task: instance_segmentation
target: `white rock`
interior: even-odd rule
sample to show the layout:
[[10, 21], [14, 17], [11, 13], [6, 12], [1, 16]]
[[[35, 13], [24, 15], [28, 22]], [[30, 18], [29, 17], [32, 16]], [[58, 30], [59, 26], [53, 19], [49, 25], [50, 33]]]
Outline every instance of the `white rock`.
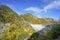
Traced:
[[44, 27], [45, 29], [45, 26], [38, 24], [31, 24], [32, 27], [36, 32], [42, 30]]

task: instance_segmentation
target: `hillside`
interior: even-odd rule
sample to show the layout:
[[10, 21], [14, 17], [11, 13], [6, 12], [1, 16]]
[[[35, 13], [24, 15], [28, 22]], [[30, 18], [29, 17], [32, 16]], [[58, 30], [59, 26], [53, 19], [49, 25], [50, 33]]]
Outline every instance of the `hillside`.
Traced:
[[50, 22], [49, 21], [44, 19], [45, 18], [39, 18], [29, 13], [21, 15], [24, 19], [26, 21], [33, 24], [50, 24]]
[[[24, 22], [23, 19], [21, 19], [19, 15], [11, 9], [8, 7], [4, 5], [0, 5], [0, 25], [1, 23], [0, 28], [0, 35], [2, 35], [1, 38], [0, 36], [1, 40], [8, 40], [6, 39], [10, 40], [14, 40], [12, 39], [16, 40], [21, 39], [22, 40], [27, 39], [31, 34], [32, 36], [32, 34], [34, 31], [31, 26]], [[17, 39], [14, 39], [15, 38]]]
[[1, 6], [0, 7], [0, 21], [4, 23], [14, 23], [15, 21], [16, 19], [17, 21], [19, 17], [18, 14], [11, 10], [9, 7], [3, 5]]
[[27, 13], [20, 16], [26, 21], [33, 24], [45, 24], [43, 25], [48, 24], [60, 24], [60, 22], [55, 20], [52, 18], [39, 18], [29, 13]]

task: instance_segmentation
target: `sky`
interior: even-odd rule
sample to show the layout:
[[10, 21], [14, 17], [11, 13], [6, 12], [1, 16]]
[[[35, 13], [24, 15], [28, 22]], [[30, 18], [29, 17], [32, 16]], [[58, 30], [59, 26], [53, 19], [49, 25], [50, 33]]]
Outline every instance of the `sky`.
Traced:
[[0, 0], [0, 5], [4, 5], [9, 6], [12, 10], [21, 15], [22, 14], [30, 13], [34, 15], [35, 16], [39, 17], [40, 19], [40, 17], [49, 18], [60, 19], [60, 0]]

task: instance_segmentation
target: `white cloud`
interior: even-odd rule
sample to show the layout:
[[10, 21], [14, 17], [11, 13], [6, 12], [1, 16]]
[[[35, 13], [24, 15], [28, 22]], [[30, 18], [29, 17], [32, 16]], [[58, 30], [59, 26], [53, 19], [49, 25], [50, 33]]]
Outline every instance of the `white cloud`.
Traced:
[[43, 10], [40, 9], [36, 7], [31, 7], [24, 9], [27, 11], [32, 11], [38, 13], [42, 12]]
[[44, 11], [46, 12], [46, 11], [51, 9], [60, 7], [60, 0], [56, 0], [58, 1], [54, 1], [49, 4], [48, 5], [44, 7]]
[[47, 11], [52, 9], [59, 8], [60, 6], [60, 0], [56, 0], [47, 5], [42, 8], [44, 9], [40, 9], [36, 7], [30, 7], [25, 9], [25, 11], [32, 11], [36, 13], [47, 12]]

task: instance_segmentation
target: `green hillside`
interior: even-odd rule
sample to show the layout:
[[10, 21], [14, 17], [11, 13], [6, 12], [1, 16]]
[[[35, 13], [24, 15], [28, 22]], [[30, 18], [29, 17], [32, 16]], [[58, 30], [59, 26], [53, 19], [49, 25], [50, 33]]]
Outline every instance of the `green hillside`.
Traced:
[[30, 23], [35, 24], [43, 24], [41, 25], [45, 24], [43, 25], [48, 24], [60, 24], [60, 22], [52, 18], [39, 18], [29, 13], [25, 13], [27, 14], [19, 15], [23, 18], [22, 19]]
[[[26, 39], [31, 35], [33, 35], [31, 34], [35, 31], [31, 28], [31, 26], [24, 22], [24, 20], [19, 16], [21, 15], [19, 15], [11, 9], [9, 7], [2, 5], [0, 5], [0, 23], [3, 23], [5, 26], [5, 24], [9, 23], [11, 25], [7, 27], [6, 28], [2, 34], [4, 35], [2, 36], [1, 40], [22, 40]], [[6, 26], [2, 27], [4, 28]]]
[[35, 24], [50, 24], [50, 21], [46, 20], [43, 18], [39, 18], [35, 16], [31, 15], [33, 14], [28, 13], [27, 14], [21, 15], [24, 19], [25, 20], [30, 23]]
[[5, 6], [1, 5], [3, 6], [0, 6], [0, 21], [4, 23], [12, 23], [16, 21], [19, 17], [18, 14], [11, 10], [9, 7]]

